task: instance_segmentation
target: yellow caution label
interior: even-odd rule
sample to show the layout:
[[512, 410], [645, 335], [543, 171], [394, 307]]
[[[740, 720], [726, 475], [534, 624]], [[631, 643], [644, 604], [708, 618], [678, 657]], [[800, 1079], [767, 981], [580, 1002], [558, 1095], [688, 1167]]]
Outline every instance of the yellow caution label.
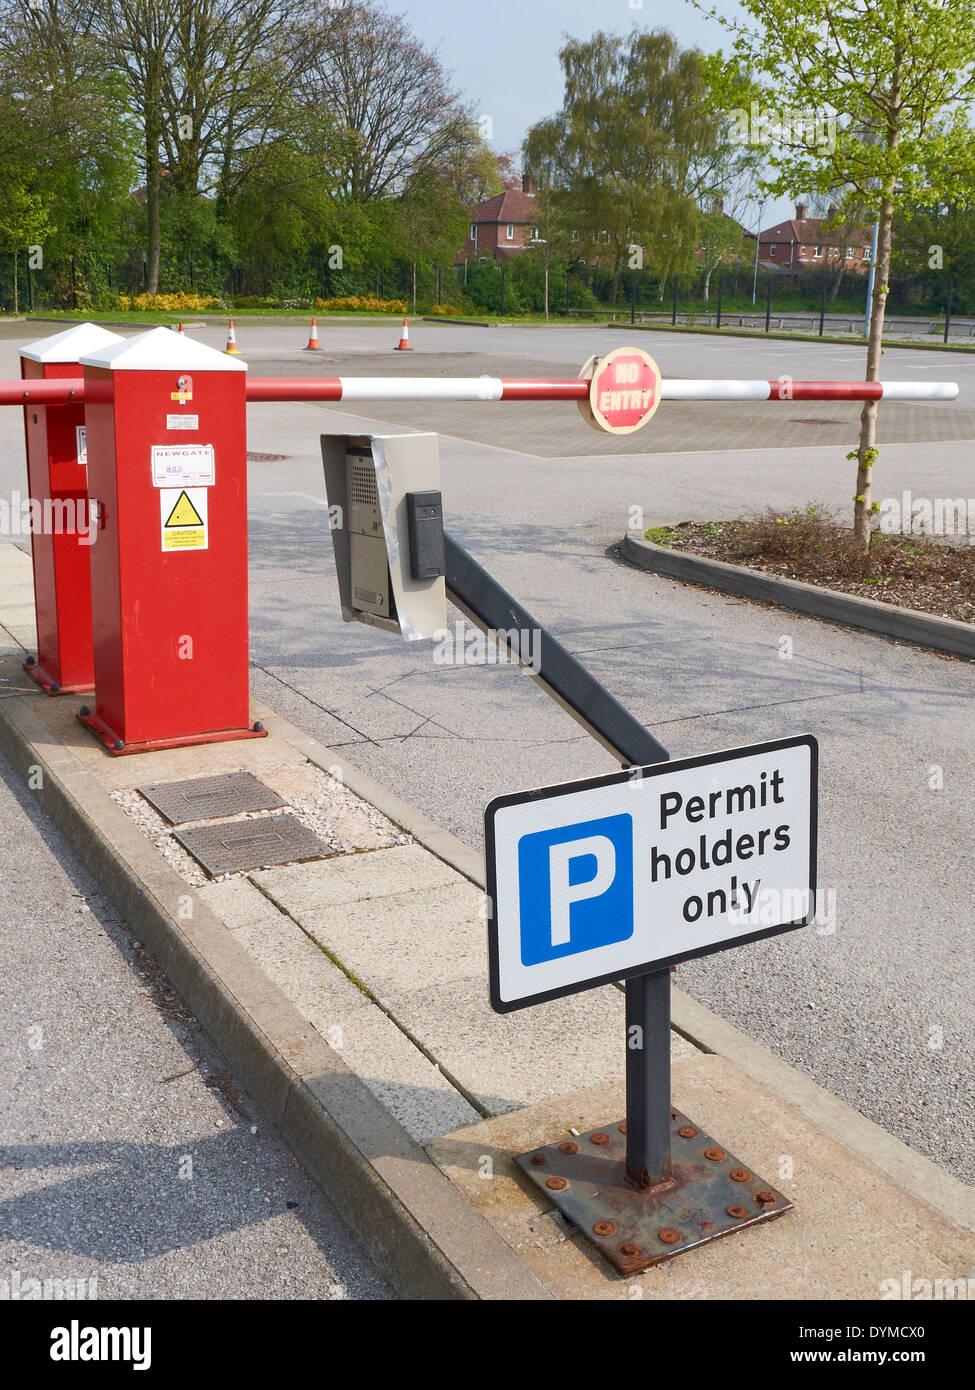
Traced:
[[160, 489], [162, 549], [164, 551], [208, 549], [208, 490], [204, 488]]

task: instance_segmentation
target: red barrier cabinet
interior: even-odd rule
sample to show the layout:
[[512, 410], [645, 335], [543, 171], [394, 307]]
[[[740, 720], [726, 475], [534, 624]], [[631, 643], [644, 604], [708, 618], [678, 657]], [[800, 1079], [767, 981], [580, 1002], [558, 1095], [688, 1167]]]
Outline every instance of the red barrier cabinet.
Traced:
[[168, 329], [161, 327], [83, 357], [90, 488], [99, 505], [99, 531], [91, 553], [96, 701], [94, 709], [83, 707], [80, 717], [114, 754], [256, 736], [265, 731], [249, 722], [245, 396], [246, 365]]
[[[85, 455], [85, 407], [82, 399], [60, 404], [26, 404], [24, 411], [29, 496], [33, 515], [32, 552], [38, 656], [23, 663], [29, 674], [50, 694], [88, 692], [94, 687], [91, 594], [89, 558], [94, 534], [91, 524]], [[78, 378], [80, 355], [122, 342], [121, 337], [88, 322], [20, 348], [22, 379]]]

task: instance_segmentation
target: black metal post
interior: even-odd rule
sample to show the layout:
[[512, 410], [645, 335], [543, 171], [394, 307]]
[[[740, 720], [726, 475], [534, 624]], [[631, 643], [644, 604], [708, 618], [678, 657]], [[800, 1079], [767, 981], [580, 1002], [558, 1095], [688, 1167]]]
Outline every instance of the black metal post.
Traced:
[[674, 278], [673, 289], [672, 326], [676, 326], [677, 318], [678, 289], [679, 283], [679, 276], [675, 274]]
[[625, 984], [626, 1060], [626, 1170], [628, 1181], [642, 1190], [670, 1180], [672, 1174], [670, 1135], [671, 1074], [670, 1061], [670, 969], [628, 979]]
[[[624, 765], [638, 767], [669, 760], [669, 752], [631, 714], [448, 533], [444, 533], [446, 593], [452, 603], [481, 630], [489, 633], [524, 664], [538, 684]], [[625, 980], [627, 1133], [626, 1168], [628, 1180], [641, 1190], [666, 1181], [671, 1177], [670, 1120], [670, 970], [664, 970]], [[533, 634], [536, 645], [534, 665], [527, 667], [524, 651], [514, 650], [509, 639], [511, 632]]]
[[28, 294], [28, 307], [29, 311], [33, 312], [33, 288], [31, 270], [30, 256], [28, 255], [25, 263], [26, 265], [27, 288]]
[[722, 279], [719, 274], [718, 286], [716, 326], [719, 330], [721, 326], [722, 310], [722, 292], [723, 284]]
[[772, 284], [771, 276], [767, 283], [766, 311], [765, 316], [765, 332], [768, 333], [770, 326], [771, 306]]
[[634, 270], [631, 287], [631, 324], [635, 324], [637, 285], [636, 273]]
[[[446, 587], [449, 600], [482, 631], [490, 633], [515, 657], [521, 657], [527, 673], [624, 766], [641, 766], [668, 760], [669, 754], [647, 729], [475, 560], [449, 534], [445, 533]], [[531, 665], [525, 660], [527, 653], [515, 649], [507, 639], [512, 632], [531, 634], [535, 647]]]
[[944, 343], [948, 344], [950, 326], [952, 302], [953, 284], [953, 276], [949, 281], [946, 309], [946, 313], [944, 333]]
[[819, 328], [818, 333], [821, 338], [824, 332], [824, 326], [826, 302], [826, 281], [824, 276], [821, 289], [821, 299], [819, 323]]

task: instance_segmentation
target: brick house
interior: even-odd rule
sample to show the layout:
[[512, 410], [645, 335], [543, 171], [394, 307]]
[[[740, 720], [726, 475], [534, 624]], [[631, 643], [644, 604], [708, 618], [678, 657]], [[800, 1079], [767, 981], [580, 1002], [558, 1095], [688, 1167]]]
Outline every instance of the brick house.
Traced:
[[800, 202], [796, 204], [796, 216], [759, 233], [759, 261], [764, 269], [796, 274], [800, 271], [824, 267], [837, 271], [842, 260], [845, 271], [863, 275], [870, 270], [872, 226], [839, 226], [828, 232], [825, 228], [836, 212], [835, 205], [831, 204], [826, 218], [807, 217], [805, 204]]
[[473, 210], [468, 236], [457, 258], [461, 262], [486, 257], [502, 259], [521, 251], [538, 239], [537, 221], [538, 213], [532, 180], [525, 174], [521, 190], [509, 189], [481, 203]]

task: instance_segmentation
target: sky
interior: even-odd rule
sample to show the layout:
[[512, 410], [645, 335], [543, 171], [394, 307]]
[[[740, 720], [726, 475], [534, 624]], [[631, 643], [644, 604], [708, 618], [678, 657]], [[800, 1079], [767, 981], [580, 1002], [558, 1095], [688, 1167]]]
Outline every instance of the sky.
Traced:
[[[518, 151], [529, 127], [541, 118], [554, 114], [561, 107], [562, 75], [558, 54], [564, 34], [583, 39], [600, 30], [623, 33], [634, 27], [670, 29], [683, 47], [698, 47], [711, 52], [724, 48], [726, 35], [718, 22], [708, 19], [687, 0], [518, 0], [461, 0], [384, 0], [385, 8], [403, 17], [426, 46], [437, 50], [443, 66], [452, 74], [456, 87], [472, 105], [477, 116], [490, 116], [493, 126], [492, 146], [497, 152]], [[764, 227], [793, 214], [792, 201], [783, 198], [767, 204], [761, 220]], [[731, 0], [714, 6], [729, 15], [738, 8]]]

